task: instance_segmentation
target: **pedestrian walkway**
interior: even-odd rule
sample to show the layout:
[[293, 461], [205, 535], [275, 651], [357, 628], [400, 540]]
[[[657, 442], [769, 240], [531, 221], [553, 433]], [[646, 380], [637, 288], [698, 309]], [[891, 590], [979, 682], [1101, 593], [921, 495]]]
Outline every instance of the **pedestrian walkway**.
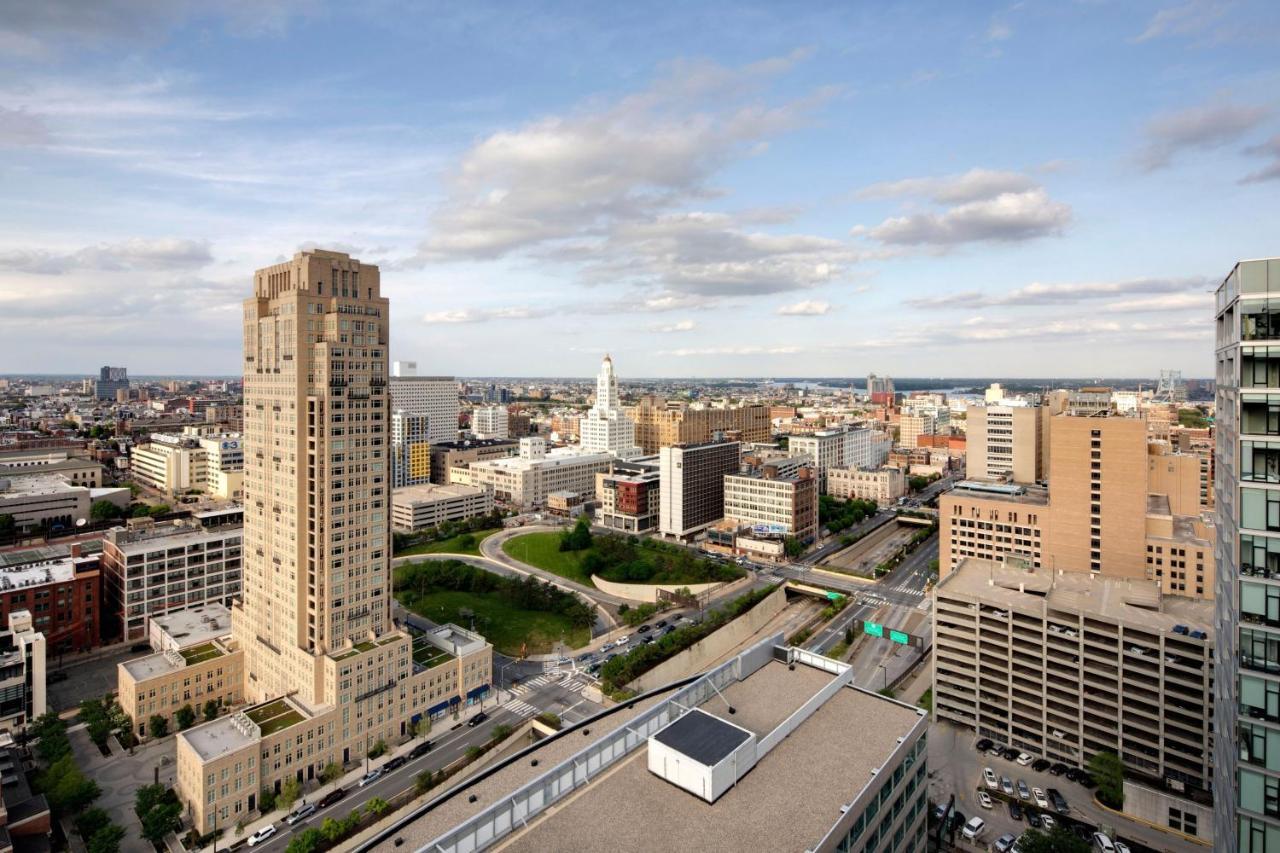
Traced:
[[535, 716], [540, 713], [538, 709], [531, 705], [519, 699], [512, 699], [502, 705], [503, 708], [510, 711], [520, 717], [525, 718]]

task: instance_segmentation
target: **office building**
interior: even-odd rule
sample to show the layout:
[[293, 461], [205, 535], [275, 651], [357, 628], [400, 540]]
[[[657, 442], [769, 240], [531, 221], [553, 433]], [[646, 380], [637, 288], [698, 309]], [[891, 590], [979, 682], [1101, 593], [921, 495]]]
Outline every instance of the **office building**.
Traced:
[[967, 559], [940, 581], [935, 590], [934, 705], [938, 718], [973, 728], [977, 734], [1071, 766], [1084, 767], [1092, 756], [1104, 751], [1119, 755], [1130, 777], [1141, 777], [1182, 790], [1209, 790], [1211, 769], [1214, 634], [1212, 603], [1163, 594], [1155, 582], [1033, 567], [1014, 557], [1002, 562]]
[[509, 438], [509, 429], [508, 414], [505, 406], [496, 405], [475, 408], [471, 414], [471, 432], [477, 440], [500, 440]]
[[402, 818], [366, 842], [365, 850], [388, 853], [400, 850], [506, 850], [515, 853], [556, 850], [650, 850], [659, 831], [680, 849], [786, 851], [925, 850], [927, 814], [926, 712], [853, 685], [851, 667], [787, 645], [778, 634], [751, 647], [694, 680], [615, 707], [486, 768]]
[[239, 512], [223, 513], [196, 513], [192, 518], [158, 523], [148, 519], [131, 519], [126, 527], [113, 528], [105, 533], [101, 563], [104, 601], [102, 617], [104, 636], [133, 641], [147, 636], [149, 618], [212, 603], [228, 605], [243, 593], [243, 532]]
[[31, 614], [32, 628], [43, 635], [48, 651], [54, 654], [80, 652], [99, 646], [102, 641], [101, 611], [103, 594], [99, 554], [84, 554], [79, 543], [70, 546], [68, 556], [46, 557], [44, 549], [4, 554], [0, 570], [0, 625], [9, 624], [10, 616], [22, 610]]
[[766, 462], [759, 467], [724, 476], [724, 519], [748, 530], [751, 536], [776, 540], [793, 539], [806, 547], [816, 541], [818, 529], [818, 493], [816, 473], [807, 466], [807, 460], [796, 460], [800, 465], [786, 466], [787, 460]]
[[105, 400], [116, 401], [118, 397], [118, 392], [123, 391], [127, 396], [129, 388], [129, 381], [126, 367], [116, 367], [104, 366], [100, 368], [98, 379], [93, 384], [93, 396], [98, 400]]
[[658, 526], [660, 499], [660, 467], [656, 457], [645, 457], [612, 464], [608, 472], [601, 472], [596, 475], [596, 498], [598, 503], [593, 521], [600, 526], [628, 533], [639, 534], [654, 531]]
[[102, 487], [103, 467], [98, 462], [69, 456], [66, 450], [58, 451], [19, 451], [11, 453], [0, 453], [0, 480], [37, 474], [61, 476], [69, 485], [94, 489]]
[[901, 468], [887, 466], [879, 468], [834, 468], [828, 471], [827, 494], [842, 499], [855, 499], [875, 501], [880, 507], [888, 506], [896, 502], [906, 494], [906, 477]]
[[740, 443], [736, 441], [711, 441], [706, 443], [663, 447], [659, 453], [660, 489], [659, 531], [665, 536], [689, 538], [724, 518], [724, 477], [740, 470]]
[[469, 464], [470, 485], [490, 490], [497, 501], [522, 509], [546, 508], [548, 494], [560, 491], [573, 492], [589, 500], [594, 494], [596, 473], [608, 470], [614, 457], [607, 453], [586, 453], [571, 447], [546, 450], [544, 439], [534, 437], [519, 439], [520, 452], [518, 456], [473, 463]]
[[447, 484], [452, 482], [451, 473], [454, 469], [480, 462], [511, 457], [518, 455], [520, 444], [516, 439], [491, 439], [487, 440], [466, 440], [430, 445], [430, 482], [438, 484]]
[[584, 420], [580, 421], [580, 446], [585, 453], [607, 453], [622, 459], [641, 456], [641, 449], [636, 445], [635, 425], [621, 407], [612, 358], [605, 355], [598, 375], [595, 401]]
[[889, 377], [879, 377], [874, 374], [869, 374], [867, 381], [867, 392], [870, 402], [876, 405], [891, 407], [895, 404], [896, 395], [893, 380]]
[[[242, 709], [177, 734], [176, 790], [197, 832], [206, 833], [256, 811], [259, 790], [279, 787], [285, 779], [312, 780], [331, 762], [346, 766], [363, 758], [376, 742], [396, 743], [409, 736], [413, 722], [480, 699], [490, 690], [492, 648], [482, 639], [442, 625], [461, 657], [396, 628], [391, 620], [389, 429], [387, 341], [390, 306], [380, 292], [379, 269], [342, 253], [316, 249], [255, 272], [252, 296], [243, 303], [245, 432], [244, 590], [232, 606], [231, 650], [243, 653]], [[434, 678], [436, 666], [449, 666], [449, 678]]]
[[46, 712], [46, 679], [47, 651], [45, 636], [34, 627], [34, 621], [29, 610], [14, 610], [8, 614], [7, 628], [0, 630], [0, 731], [15, 734], [22, 733], [28, 723]]
[[717, 407], [693, 406], [683, 402], [670, 402], [650, 395], [641, 398], [628, 414], [635, 422], [635, 438], [645, 455], [657, 454], [661, 448], [679, 444], [697, 444], [711, 441], [714, 434], [719, 433], [747, 443], [768, 442], [773, 437], [768, 405], [757, 403], [749, 403], [737, 406]]
[[180, 434], [152, 433], [149, 442], [133, 448], [130, 455], [130, 473], [135, 480], [171, 496], [195, 490], [228, 500], [240, 500], [243, 495], [244, 454], [240, 434], [216, 432], [212, 427], [187, 426]]
[[968, 406], [966, 410], [966, 460], [968, 477], [978, 480], [1004, 479], [1018, 483], [1036, 483], [1045, 479], [1044, 464], [1045, 448], [1045, 417], [1040, 406], [989, 403], [985, 406]]
[[445, 522], [462, 521], [492, 513], [494, 506], [493, 493], [487, 489], [461, 485], [444, 485], [424, 484], [395, 489], [392, 494], [392, 526], [400, 530], [411, 532], [436, 527]]
[[0, 477], [0, 514], [13, 517], [16, 530], [26, 532], [47, 528], [54, 529], [66, 529], [89, 521], [92, 499], [91, 489], [83, 486], [74, 486], [61, 476], [53, 473]]
[[789, 438], [788, 450], [790, 455], [808, 457], [817, 472], [820, 491], [829, 493], [828, 472], [834, 468], [862, 468], [873, 466], [873, 430], [842, 426], [837, 428], [820, 430], [810, 435], [794, 435]]
[[418, 376], [416, 362], [396, 362], [400, 367], [399, 372], [389, 377], [389, 389], [392, 409], [416, 415], [425, 415], [428, 419], [427, 436], [430, 444], [440, 444], [458, 441], [459, 408], [458, 382], [452, 377], [440, 376]]
[[1280, 743], [1280, 613], [1280, 542], [1280, 491], [1276, 491], [1280, 435], [1280, 326], [1280, 300], [1272, 300], [1270, 293], [1280, 293], [1280, 258], [1240, 261], [1216, 290], [1216, 373], [1214, 487], [1217, 523], [1215, 549], [1218, 646], [1215, 661], [1215, 730], [1221, 734], [1214, 745], [1215, 849], [1249, 851], [1280, 850], [1280, 749], [1270, 750], [1270, 744]]
[[396, 409], [391, 414], [391, 464], [393, 488], [431, 483], [431, 448], [429, 438], [429, 416]]

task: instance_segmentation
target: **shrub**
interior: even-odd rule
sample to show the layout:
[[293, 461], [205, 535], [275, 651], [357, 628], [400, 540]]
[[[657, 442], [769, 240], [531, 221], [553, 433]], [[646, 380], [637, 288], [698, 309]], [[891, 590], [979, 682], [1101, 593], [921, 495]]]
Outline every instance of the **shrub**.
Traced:
[[1104, 805], [1117, 810], [1122, 808], [1124, 799], [1123, 790], [1124, 769], [1121, 761], [1115, 753], [1107, 752], [1098, 752], [1088, 761], [1087, 768], [1098, 784], [1098, 798]]
[[562, 726], [561, 718], [553, 712], [546, 711], [538, 714], [535, 718], [540, 722], [550, 727], [559, 730]]
[[196, 715], [194, 709], [188, 704], [181, 707], [175, 714], [176, 723], [179, 731], [183, 731], [191, 727], [196, 722]]
[[142, 836], [155, 844], [160, 844], [168, 833], [178, 828], [183, 807], [175, 792], [171, 789], [159, 784], [151, 784], [139, 788], [135, 795], [135, 811], [142, 826]]
[[384, 739], [379, 739], [367, 753], [369, 759], [374, 759], [378, 758], [387, 752], [388, 747]]
[[157, 714], [150, 716], [148, 720], [147, 729], [149, 736], [156, 738], [162, 737], [166, 735], [168, 731], [168, 720], [163, 716]]
[[218, 711], [218, 704], [213, 700], [207, 700], [203, 706], [203, 716], [205, 721], [212, 721], [217, 717]]
[[264, 788], [259, 792], [258, 803], [258, 807], [262, 814], [266, 814], [274, 810], [275, 807], [276, 795], [273, 789], [269, 788]]
[[325, 840], [320, 829], [309, 828], [293, 837], [286, 849], [286, 853], [317, 853]]

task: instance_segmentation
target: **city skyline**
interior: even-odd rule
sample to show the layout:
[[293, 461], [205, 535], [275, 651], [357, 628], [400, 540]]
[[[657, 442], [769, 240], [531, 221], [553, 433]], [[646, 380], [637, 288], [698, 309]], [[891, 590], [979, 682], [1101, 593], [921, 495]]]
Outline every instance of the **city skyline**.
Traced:
[[[383, 267], [388, 296], [403, 306], [391, 330], [391, 358], [414, 358], [434, 373], [503, 375], [517, 362], [536, 375], [589, 374], [591, 361], [609, 350], [636, 376], [856, 375], [868, 369], [899, 374], [976, 373], [996, 362], [1033, 374], [1097, 375], [1117, 360], [1151, 376], [1163, 367], [1209, 375], [1208, 296], [1223, 258], [1266, 256], [1280, 143], [1269, 42], [1280, 16], [1268, 3], [1018, 4], [959, 10], [939, 3], [889, 11], [822, 6], [786, 16], [766, 6], [727, 12], [715, 4], [662, 13], [496, 6], [430, 14], [388, 7], [371, 13], [285, 0], [265, 9], [110, 3], [91, 16], [62, 1], [11, 9], [1, 29], [8, 83], [0, 87], [0, 137], [11, 196], [0, 241], [0, 363], [15, 373], [127, 362], [140, 375], [180, 360], [214, 374], [233, 373], [243, 272], [311, 244], [351, 252]], [[293, 50], [341, 28], [345, 49], [296, 63]], [[62, 346], [49, 353], [45, 320], [60, 323]], [[564, 320], [585, 317], [566, 338]]]

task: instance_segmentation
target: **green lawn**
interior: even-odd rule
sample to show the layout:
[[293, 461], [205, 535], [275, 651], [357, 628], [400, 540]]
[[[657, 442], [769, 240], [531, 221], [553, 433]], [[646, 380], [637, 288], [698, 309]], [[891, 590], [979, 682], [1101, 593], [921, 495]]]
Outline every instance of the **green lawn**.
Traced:
[[512, 558], [587, 586], [594, 586], [589, 575], [582, 570], [581, 563], [587, 551], [563, 552], [559, 550], [561, 534], [557, 532], [535, 532], [511, 538], [503, 543], [503, 551]]
[[269, 735], [302, 721], [303, 716], [286, 703], [282, 698], [263, 706], [251, 709], [246, 712], [247, 716], [260, 727], [262, 736]]
[[[396, 557], [424, 554], [449, 553], [456, 554], [465, 554], [477, 556], [480, 554], [479, 543], [489, 536], [499, 531], [502, 528], [494, 528], [470, 534], [462, 534], [443, 540], [415, 545], [395, 553]], [[462, 547], [461, 542], [462, 538], [468, 535], [474, 538], [474, 543], [469, 547]]]
[[191, 665], [222, 656], [223, 653], [211, 642], [197, 646], [181, 650], [180, 653], [188, 665]]
[[518, 655], [527, 639], [529, 654], [549, 652], [562, 638], [569, 647], [576, 648], [585, 645], [590, 640], [590, 630], [586, 628], [573, 628], [565, 617], [552, 613], [518, 609], [500, 596], [492, 593], [479, 594], [457, 591], [439, 591], [420, 596], [408, 589], [398, 593], [399, 602], [408, 609], [436, 623], [452, 622], [466, 628], [471, 628], [472, 618], [459, 612], [466, 608], [474, 613], [475, 630], [484, 636], [498, 651], [508, 655]]

